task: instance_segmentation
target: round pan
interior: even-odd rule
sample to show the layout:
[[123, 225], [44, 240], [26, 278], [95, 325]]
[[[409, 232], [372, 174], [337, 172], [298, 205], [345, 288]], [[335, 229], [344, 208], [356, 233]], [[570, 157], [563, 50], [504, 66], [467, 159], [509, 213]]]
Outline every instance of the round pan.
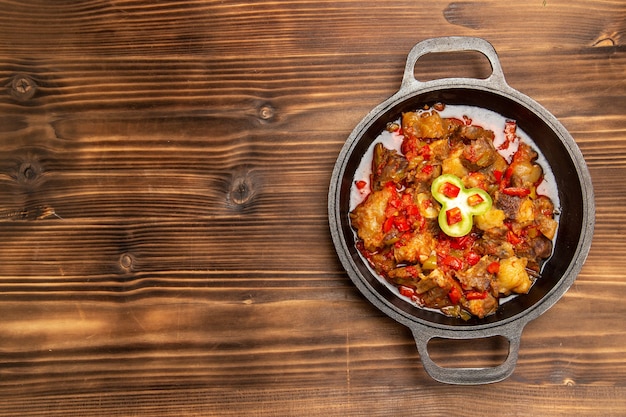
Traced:
[[[479, 384], [496, 382], [506, 378], [513, 372], [517, 359], [522, 330], [527, 323], [543, 313], [559, 300], [572, 284], [580, 271], [590, 249], [594, 226], [595, 212], [593, 189], [589, 173], [580, 150], [571, 136], [552, 114], [532, 99], [512, 88], [506, 82], [496, 52], [490, 43], [480, 38], [456, 37], [428, 39], [415, 45], [409, 53], [400, 90], [375, 108], [359, 123], [348, 138], [337, 159], [330, 183], [328, 205], [331, 234], [340, 260], [352, 281], [368, 300], [384, 313], [412, 330], [424, 368], [429, 375], [440, 382], [455, 384]], [[496, 313], [481, 319], [474, 317], [467, 321], [417, 307], [401, 299], [374, 276], [357, 250], [355, 244], [355, 236], [349, 221], [350, 192], [355, 172], [363, 155], [388, 122], [397, 120], [403, 112], [411, 111], [437, 102], [477, 106], [494, 111], [508, 118], [516, 120], [519, 127], [531, 137], [546, 158], [555, 176], [561, 212], [553, 255], [544, 265], [541, 278], [537, 280], [527, 295], [519, 296], [501, 305]], [[430, 358], [427, 347], [431, 338], [468, 339], [482, 338], [501, 335], [510, 342], [507, 359], [497, 367], [477, 368], [445, 368], [438, 365]], [[421, 56], [429, 53], [475, 51], [482, 53], [491, 62], [492, 74], [487, 79], [451, 78], [422, 82], [415, 79], [415, 64]]]

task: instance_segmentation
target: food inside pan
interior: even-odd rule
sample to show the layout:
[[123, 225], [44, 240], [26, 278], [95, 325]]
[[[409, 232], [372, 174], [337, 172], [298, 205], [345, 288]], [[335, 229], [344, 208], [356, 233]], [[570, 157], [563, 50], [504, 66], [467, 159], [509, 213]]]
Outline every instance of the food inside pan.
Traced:
[[494, 313], [500, 304], [517, 295], [527, 293], [535, 281], [541, 278], [542, 265], [551, 256], [558, 223], [559, 203], [554, 178], [545, 159], [533, 141], [511, 120], [489, 110], [474, 107], [437, 103], [401, 115], [397, 120], [389, 123], [372, 144], [357, 169], [351, 191], [350, 221], [355, 232], [357, 249], [380, 279], [402, 298], [421, 307], [438, 310], [446, 315], [467, 320], [473, 316], [481, 318]]

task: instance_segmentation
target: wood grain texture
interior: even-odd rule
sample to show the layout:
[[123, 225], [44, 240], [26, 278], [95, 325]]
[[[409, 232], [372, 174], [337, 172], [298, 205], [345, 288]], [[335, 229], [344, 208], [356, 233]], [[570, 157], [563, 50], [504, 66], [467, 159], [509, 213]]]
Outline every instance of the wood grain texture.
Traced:
[[[626, 7], [623, 1], [534, 1], [514, 6], [497, 0], [448, 2], [366, 1], [17, 1], [0, 1], [0, 242], [0, 416], [289, 416], [477, 415], [486, 416], [626, 416], [626, 306], [625, 215], [626, 197]], [[407, 52], [420, 39], [448, 35], [483, 36], [498, 50], [508, 84], [543, 104], [573, 135], [588, 164], [594, 185], [597, 209], [594, 241], [587, 261], [575, 284], [553, 308], [525, 327], [517, 369], [508, 380], [485, 387], [446, 386], [432, 381], [422, 368], [410, 331], [382, 314], [358, 293], [339, 263], [329, 235], [326, 204], [331, 172], [340, 147], [359, 120], [399, 88]], [[449, 366], [495, 364], [504, 354], [499, 341], [483, 344], [433, 345], [433, 356]], [[458, 56], [422, 58], [415, 72], [419, 79], [490, 74], [483, 58]]]

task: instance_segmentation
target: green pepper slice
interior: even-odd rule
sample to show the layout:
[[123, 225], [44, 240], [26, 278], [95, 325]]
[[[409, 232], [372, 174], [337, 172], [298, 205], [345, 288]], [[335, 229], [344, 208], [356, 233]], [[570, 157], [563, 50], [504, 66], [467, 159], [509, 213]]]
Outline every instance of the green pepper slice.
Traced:
[[472, 188], [466, 189], [459, 177], [451, 174], [443, 174], [436, 178], [431, 185], [431, 192], [433, 196], [442, 206], [438, 216], [439, 225], [442, 231], [449, 236], [454, 237], [459, 237], [467, 235], [471, 230], [473, 226], [473, 216], [486, 213], [492, 207], [492, 200], [489, 194], [485, 191], [479, 188]]

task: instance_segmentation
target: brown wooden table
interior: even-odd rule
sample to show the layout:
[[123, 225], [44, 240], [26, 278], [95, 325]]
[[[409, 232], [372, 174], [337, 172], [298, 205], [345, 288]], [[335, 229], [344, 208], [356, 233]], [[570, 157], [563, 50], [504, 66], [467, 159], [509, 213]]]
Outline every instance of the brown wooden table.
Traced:
[[[518, 4], [496, 0], [448, 2], [378, 1], [54, 1], [0, 1], [0, 240], [0, 415], [5, 416], [343, 416], [424, 415], [489, 416], [626, 415], [626, 225], [626, 5], [623, 1], [535, 0]], [[333, 165], [344, 141], [360, 119], [399, 88], [407, 52], [419, 40], [442, 35], [480, 36], [496, 46], [508, 84], [542, 103], [573, 135], [588, 163], [596, 193], [597, 223], [591, 253], [575, 284], [553, 308], [525, 327], [516, 371], [506, 381], [486, 386], [450, 386], [433, 381], [424, 371], [410, 331], [370, 305], [344, 273], [332, 245], [327, 222], [327, 192]], [[418, 67], [418, 77], [488, 76], [484, 60], [474, 57], [445, 60], [425, 57]], [[443, 346], [437, 357], [447, 364], [490, 362], [502, 354], [500, 346]]]

